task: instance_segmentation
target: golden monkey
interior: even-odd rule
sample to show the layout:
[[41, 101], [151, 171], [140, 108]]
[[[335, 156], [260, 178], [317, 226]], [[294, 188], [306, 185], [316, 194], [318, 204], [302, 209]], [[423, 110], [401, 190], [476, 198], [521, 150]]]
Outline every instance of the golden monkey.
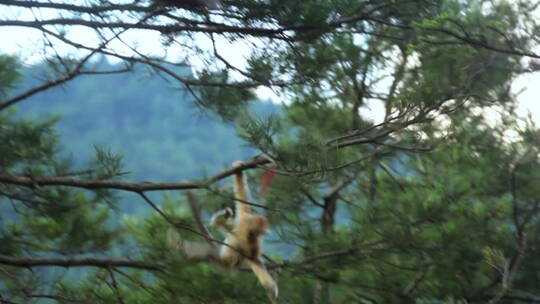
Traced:
[[[266, 269], [261, 259], [262, 251], [262, 236], [268, 232], [268, 222], [265, 216], [258, 214], [252, 213], [249, 205], [243, 202], [249, 201], [247, 185], [244, 174], [240, 171], [234, 175], [234, 190], [236, 202], [236, 215], [232, 224], [228, 220], [232, 215], [232, 211], [228, 208], [221, 211], [212, 217], [211, 224], [224, 230], [226, 233], [225, 245], [221, 245], [220, 254], [221, 263], [229, 267], [238, 267], [245, 263], [250, 267], [262, 285], [272, 293], [273, 297], [277, 297], [278, 293], [278, 287]], [[233, 167], [241, 166], [243, 162], [234, 162]]]
[[[278, 297], [278, 286], [270, 275], [261, 259], [262, 251], [262, 236], [268, 232], [268, 222], [265, 216], [258, 214], [252, 213], [249, 205], [243, 202], [249, 201], [249, 197], [247, 185], [244, 174], [241, 170], [233, 176], [234, 180], [234, 190], [236, 202], [235, 206], [236, 213], [233, 220], [233, 212], [230, 208], [226, 208], [215, 213], [211, 220], [211, 225], [217, 227], [224, 233], [226, 237], [224, 241], [226, 245], [222, 245], [218, 254], [215, 247], [207, 243], [189, 241], [181, 239], [178, 234], [170, 231], [168, 237], [169, 244], [174, 248], [182, 251], [190, 258], [211, 259], [228, 268], [238, 268], [243, 265], [248, 265], [252, 270], [259, 281], [271, 294], [274, 299]], [[242, 166], [242, 162], [237, 161], [233, 163], [233, 167]]]

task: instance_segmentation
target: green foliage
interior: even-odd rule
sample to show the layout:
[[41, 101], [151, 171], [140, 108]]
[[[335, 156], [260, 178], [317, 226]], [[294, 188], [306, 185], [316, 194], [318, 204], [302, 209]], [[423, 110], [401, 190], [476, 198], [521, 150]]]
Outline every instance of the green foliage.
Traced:
[[[135, 67], [136, 75], [146, 75], [144, 90], [139, 80], [115, 75], [79, 79], [66, 89], [75, 93], [68, 96], [53, 91], [17, 106], [18, 113], [0, 113], [0, 171], [30, 178], [65, 177], [95, 180], [125, 180], [127, 170], [143, 181], [170, 181], [212, 175], [236, 159], [247, 159], [259, 150], [277, 160], [267, 168], [278, 173], [262, 202], [269, 210], [253, 209], [268, 216], [272, 229], [265, 239], [265, 262], [281, 289], [277, 303], [460, 303], [488, 302], [500, 296], [501, 303], [535, 302], [538, 298], [540, 226], [539, 218], [540, 132], [533, 122], [519, 119], [513, 113], [516, 102], [509, 90], [512, 80], [524, 71], [521, 59], [492, 49], [526, 49], [530, 42], [514, 27], [528, 20], [506, 1], [440, 1], [266, 1], [224, 0], [220, 18], [233, 18], [232, 25], [248, 25], [247, 33], [268, 24], [287, 27], [249, 57], [243, 81], [232, 81], [237, 70], [223, 63], [210, 64], [195, 76], [188, 70], [177, 72], [196, 85], [184, 83], [176, 93], [169, 77], [157, 81]], [[251, 271], [243, 267], [235, 271], [223, 269], [211, 261], [190, 259], [167, 241], [170, 237], [204, 246], [208, 243], [197, 231], [217, 210], [233, 206], [231, 180], [209, 184], [203, 181], [193, 197], [178, 196], [176, 192], [146, 193], [148, 200], [137, 196], [121, 196], [111, 189], [87, 190], [64, 186], [27, 186], [8, 181], [0, 183], [0, 297], [19, 304], [43, 294], [60, 302], [105, 303], [261, 303], [269, 300]], [[48, 257], [76, 260], [89, 257], [137, 262], [157, 268], [151, 270], [125, 266], [94, 266], [56, 271], [58, 266], [31, 267], [7, 264], [5, 256], [30, 259]], [[291, 85], [276, 89], [287, 101], [279, 108], [262, 104], [263, 111], [251, 107], [255, 102], [253, 81], [267, 83], [288, 80]], [[16, 85], [17, 65], [13, 58], [0, 57], [0, 93]], [[194, 24], [222, 30], [204, 10], [189, 10], [186, 15], [200, 17]], [[28, 69], [29, 74], [57, 75], [62, 66], [55, 60], [48, 70]], [[383, 124], [366, 115], [364, 111], [377, 104], [383, 109]], [[245, 172], [256, 191], [264, 171], [259, 168]], [[197, 116], [185, 107], [193, 104], [216, 115]], [[499, 122], [491, 123], [487, 113], [494, 108], [501, 113]], [[358, 13], [358, 22], [327, 24]], [[42, 104], [61, 115], [60, 119], [44, 115]], [[232, 134], [232, 126], [213, 122], [217, 118], [235, 126], [241, 141]], [[210, 235], [221, 242], [225, 236], [210, 226]], [[231, 39], [245, 39], [246, 32], [223, 35]], [[166, 37], [193, 39], [180, 33], [165, 33]], [[115, 67], [105, 62], [94, 62], [95, 66]], [[433, 148], [427, 153], [417, 153], [427, 146]], [[238, 147], [246, 142], [252, 150]]]
[[94, 174], [101, 179], [112, 179], [117, 178], [126, 174], [120, 170], [123, 168], [122, 159], [122, 155], [116, 154], [109, 150], [105, 150], [95, 145], [96, 156], [94, 161], [89, 165], [92, 167], [97, 167], [101, 169]]
[[52, 126], [57, 119], [50, 119], [39, 123], [35, 123], [29, 120], [16, 121], [11, 115], [5, 116], [0, 116], [0, 139], [2, 143], [0, 150], [2, 157], [0, 164], [1, 168], [10, 169], [15, 168], [19, 170], [44, 170], [43, 166], [49, 165], [52, 158], [57, 151], [56, 147], [58, 140], [56, 133], [52, 130]]
[[[251, 100], [256, 96], [248, 89], [236, 87], [203, 86], [198, 92], [196, 99], [198, 105], [206, 109], [213, 111], [226, 121], [230, 121], [234, 119], [247, 104]], [[197, 78], [204, 83], [217, 83], [226, 82], [228, 78], [228, 74], [226, 70], [214, 73], [203, 73]]]
[[269, 82], [275, 78], [274, 68], [272, 60], [269, 58], [268, 54], [260, 52], [261, 54], [254, 53], [248, 60], [249, 74], [252, 78], [264, 83], [265, 82]]
[[18, 62], [17, 58], [10, 56], [0, 55], [0, 67], [3, 67], [0, 71], [0, 97], [4, 98], [10, 90], [14, 88], [21, 75], [19, 70], [20, 66], [19, 62]]
[[[3, 203], [13, 200], [20, 206], [13, 209], [3, 208], [2, 216], [4, 220], [2, 234], [9, 239], [5, 243], [10, 244], [10, 235], [26, 245], [17, 247], [17, 251], [22, 250], [49, 251], [66, 253], [82, 253], [107, 251], [112, 248], [113, 236], [119, 237], [118, 232], [106, 224], [111, 215], [110, 208], [114, 202], [113, 196], [97, 192], [91, 193], [66, 187], [28, 188], [2, 185], [1, 189]], [[55, 119], [37, 123], [23, 119], [15, 119], [10, 116], [1, 116], [0, 136], [5, 144], [0, 151], [3, 156], [1, 165], [4, 170], [33, 176], [48, 175], [64, 176], [71, 173], [67, 160], [58, 157], [58, 138], [52, 128]], [[95, 164], [96, 172], [107, 169]]]

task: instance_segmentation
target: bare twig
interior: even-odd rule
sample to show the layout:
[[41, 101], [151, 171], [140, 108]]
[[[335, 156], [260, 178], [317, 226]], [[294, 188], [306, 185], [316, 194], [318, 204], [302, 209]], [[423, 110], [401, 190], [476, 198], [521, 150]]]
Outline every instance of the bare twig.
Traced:
[[28, 98], [33, 95], [59, 85], [67, 82], [71, 80], [77, 76], [81, 74], [81, 70], [85, 63], [93, 56], [97, 50], [88, 55], [79, 62], [76, 67], [65, 75], [61, 77], [54, 80], [48, 82], [42, 85], [28, 90], [16, 96], [5, 101], [0, 104], [0, 111], [19, 102]]
[[[79, 61], [77, 65], [70, 71], [61, 77], [54, 80], [48, 82], [42, 85], [28, 90], [16, 96], [5, 101], [0, 104], [0, 111], [4, 110], [4, 109], [30, 97], [38, 93], [67, 82], [82, 74], [92, 74], [92, 72], [83, 72], [82, 69], [89, 59], [97, 53], [99, 53], [112, 41], [117, 38], [123, 33], [127, 31], [127, 28], [120, 31], [108, 39], [106, 39], [96, 48], [91, 49], [89, 54]], [[139, 21], [137, 24], [143, 23], [154, 15], [150, 14]], [[42, 32], [45, 34], [48, 32], [44, 31]]]
[[317, 201], [311, 194], [307, 189], [302, 189], [302, 193], [306, 196], [311, 203], [318, 207], [324, 207], [324, 205]]
[[144, 290], [154, 297], [156, 299], [163, 296], [164, 295], [160, 294], [153, 290], [148, 286], [139, 280], [130, 275], [123, 271], [117, 268], [113, 268], [112, 270], [117, 273], [126, 278], [134, 284], [138, 286], [140, 288]]
[[21, 303], [12, 301], [5, 299], [1, 297], [0, 298], [0, 303], [9, 304], [23, 304]]
[[95, 5], [91, 6], [75, 5], [64, 3], [29, 1], [4, 0], [2, 2], [3, 5], [22, 7], [31, 8], [47, 8], [71, 11], [85, 13], [93, 14], [97, 14], [112, 11], [132, 11], [149, 12], [155, 9], [151, 6], [141, 6], [130, 4], [123, 4]]
[[454, 38], [466, 44], [467, 44], [483, 48], [489, 50], [510, 55], [522, 56], [540, 59], [540, 55], [535, 53], [528, 52], [524, 52], [519, 50], [513, 49], [500, 48], [482, 41], [470, 38], [459, 34], [447, 29], [441, 28], [423, 27], [422, 29], [427, 31], [438, 32]]
[[366, 153], [360, 157], [351, 161], [344, 163], [334, 167], [318, 169], [317, 170], [301, 171], [294, 171], [290, 170], [273, 168], [262, 165], [258, 165], [257, 167], [281, 175], [297, 177], [302, 177], [321, 173], [337, 171], [350, 166], [360, 163], [369, 159], [377, 155], [384, 154], [387, 150], [380, 147], [373, 149]]
[[111, 283], [109, 284], [104, 278], [104, 281], [109, 287], [118, 300], [119, 303], [121, 304], [125, 304], [125, 302], [118, 286], [118, 284], [115, 276], [113, 270], [112, 272], [111, 268], [107, 268], [107, 270], [111, 279]]
[[212, 246], [214, 246], [213, 238], [212, 236], [204, 224], [201, 214], [199, 205], [197, 201], [197, 199], [195, 195], [192, 191], [187, 191], [186, 194], [187, 199], [192, 211], [192, 214], [196, 221], [200, 231], [204, 236], [207, 242]]

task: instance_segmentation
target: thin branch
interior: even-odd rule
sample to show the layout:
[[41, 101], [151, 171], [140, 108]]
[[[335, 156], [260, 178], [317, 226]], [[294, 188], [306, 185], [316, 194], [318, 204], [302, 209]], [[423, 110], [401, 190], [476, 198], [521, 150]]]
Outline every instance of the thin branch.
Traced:
[[164, 269], [158, 264], [151, 264], [141, 261], [107, 259], [89, 258], [24, 258], [2, 255], [0, 255], [0, 264], [27, 268], [36, 267], [56, 266], [63, 267], [82, 267], [87, 266], [107, 268], [110, 267], [124, 267], [142, 269], [156, 271], [160, 271]]
[[306, 257], [302, 260], [298, 261], [284, 261], [280, 263], [276, 263], [273, 265], [271, 265], [267, 268], [282, 268], [292, 266], [298, 266], [307, 264], [311, 264], [320, 260], [330, 259], [333, 258], [353, 255], [363, 250], [376, 248], [383, 249], [380, 245], [384, 243], [381, 241], [374, 242], [347, 249], [327, 252], [322, 253], [317, 255]]
[[396, 116], [388, 118], [384, 121], [378, 124], [373, 125], [364, 129], [359, 130], [355, 130], [349, 133], [350, 134], [343, 135], [330, 139], [325, 142], [326, 145], [330, 145], [336, 142], [352, 138], [352, 137], [356, 137], [369, 132], [375, 129], [392, 124], [393, 122], [394, 121], [404, 117], [408, 112], [409, 111], [405, 111]]
[[[186, 224], [184, 224], [174, 220], [166, 214], [154, 203], [142, 192], [139, 193], [139, 195], [159, 214], [168, 222], [176, 228], [186, 230], [197, 235], [204, 237], [206, 241], [219, 244], [231, 248], [236, 251], [244, 257], [249, 258], [244, 253], [233, 247], [225, 242], [212, 238], [209, 234], [205, 234], [196, 230], [192, 227]], [[220, 263], [219, 259], [217, 262]], [[210, 246], [214, 247], [213, 245]]]
[[114, 268], [111, 270], [121, 275], [126, 278], [134, 284], [138, 286], [140, 288], [144, 290], [149, 294], [153, 296], [156, 299], [160, 297], [163, 297], [163, 294], [159, 294], [156, 292], [139, 280], [135, 278], [123, 271], [117, 268]]
[[0, 299], [0, 303], [9, 304], [21, 304], [23, 303], [15, 302], [2, 298], [1, 296]]
[[436, 147], [432, 146], [422, 146], [418, 147], [410, 146], [403, 146], [396, 144], [384, 142], [380, 142], [378, 141], [373, 143], [374, 145], [383, 146], [384, 146], [397, 150], [412, 152], [421, 153], [431, 152]]
[[205, 237], [205, 235], [200, 232], [196, 230], [192, 227], [186, 224], [184, 224], [174, 220], [166, 214], [154, 203], [143, 193], [145, 192], [140, 192], [138, 193], [154, 210], [168, 222], [174, 226], [181, 229], [187, 230], [198, 235]]
[[[163, 65], [156, 62], [156, 59], [151, 59], [138, 53], [139, 57], [123, 55], [111, 51], [103, 50], [98, 50], [99, 53], [117, 58], [129, 62], [138, 62], [149, 66], [168, 75], [187, 86], [191, 85], [196, 86], [218, 87], [233, 88], [252, 88], [262, 86], [269, 86], [284, 87], [289, 85], [291, 83], [280, 81], [273, 81], [269, 83], [261, 83], [250, 81], [241, 81], [228, 83], [224, 82], [202, 81], [195, 79], [183, 77], [179, 75]], [[82, 49], [93, 50], [94, 48], [73, 41], [68, 39], [63, 36], [58, 34], [43, 27], [37, 27], [37, 29], [46, 33], [71, 46]]]
[[165, 34], [185, 32], [216, 33], [222, 34], [231, 33], [241, 34], [255, 36], [270, 37], [280, 39], [277, 35], [289, 30], [284, 28], [276, 29], [252, 27], [235, 26], [222, 24], [218, 25], [206, 26], [180, 25], [176, 23], [162, 24], [135, 23], [123, 22], [104, 22], [72, 18], [51, 18], [53, 19], [28, 21], [18, 20], [0, 20], [0, 26], [15, 26], [35, 28], [51, 25], [74, 26], [83, 26], [95, 29], [116, 29], [114, 28], [131, 29], [152, 30]]
[[2, 268], [0, 268], [0, 272], [4, 274], [6, 277], [17, 285], [19, 290], [23, 291], [25, 294], [30, 292], [26, 286], [14, 275], [10, 273], [10, 272]]
[[354, 139], [334, 144], [332, 147], [339, 149], [344, 148], [350, 146], [362, 144], [384, 144], [380, 140], [400, 130], [406, 129], [408, 127], [414, 124], [425, 123], [432, 121], [433, 120], [429, 118], [425, 118], [417, 117], [402, 123], [395, 127], [391, 127], [386, 130], [379, 133], [371, 137], [365, 138]]
[[60, 301], [71, 302], [79, 303], [83, 303], [83, 301], [68, 298], [62, 297], [64, 296], [45, 294], [28, 294], [27, 296], [30, 298], [37, 298], [52, 299], [56, 301], [56, 302]]
[[324, 205], [317, 201], [311, 194], [307, 189], [302, 189], [302, 193], [306, 196], [311, 203], [318, 207], [324, 207]]
[[466, 37], [458, 34], [449, 30], [441, 28], [432, 28], [424, 27], [423, 30], [437, 32], [453, 37], [464, 43], [482, 48], [500, 53], [502, 53], [511, 55], [522, 56], [540, 59], [540, 55], [538, 54], [527, 52], [523, 52], [518, 50], [512, 49], [507, 49], [494, 46], [484, 42]]
[[61, 77], [54, 80], [48, 82], [42, 85], [28, 90], [16, 96], [5, 101], [0, 104], [0, 111], [4, 110], [4, 109], [30, 97], [31, 96], [43, 91], [47, 90], [51, 88], [67, 82], [71, 80], [81, 74], [81, 69], [85, 63], [89, 60], [91, 56], [95, 54], [95, 51], [94, 51], [81, 60], [74, 69], [69, 72], [65, 75]]
[[195, 219], [200, 231], [205, 237], [206, 241], [212, 246], [214, 246], [213, 238], [208, 230], [204, 224], [201, 214], [199, 205], [196, 198], [194, 193], [191, 191], [187, 191], [186, 194], [187, 199], [189, 204], [190, 205], [193, 216]]
[[[504, 300], [508, 300], [513, 302], [514, 301], [532, 303], [540, 303], [540, 298], [536, 297], [517, 296], [509, 295], [505, 295], [500, 299]], [[484, 300], [486, 299], [482, 299], [482, 301]]]
[[118, 284], [115, 276], [113, 270], [112, 272], [111, 268], [107, 268], [107, 270], [111, 279], [111, 283], [109, 284], [104, 278], [104, 281], [109, 287], [118, 300], [119, 303], [121, 304], [125, 304], [124, 298], [123, 297], [118, 286]]
[[29, 8], [47, 8], [72, 11], [84, 13], [95, 14], [112, 11], [130, 11], [149, 12], [155, 9], [151, 6], [141, 6], [130, 4], [124, 4], [114, 5], [116, 4], [102, 5], [86, 6], [74, 5], [63, 3], [44, 2], [32, 1], [2, 0], [2, 5], [22, 7]]
[[502, 276], [501, 280], [502, 284], [502, 288], [499, 293], [489, 300], [488, 304], [493, 304], [497, 303], [502, 299], [512, 290], [513, 280], [516, 273], [521, 265], [522, 261], [525, 256], [525, 252], [527, 247], [527, 243], [526, 238], [520, 238], [517, 250], [513, 257], [508, 261]]
[[338, 193], [349, 185], [355, 180], [357, 176], [360, 171], [355, 172], [357, 173], [351, 173], [347, 175], [347, 178], [340, 183], [330, 188], [328, 193], [324, 196], [324, 199], [326, 199], [333, 196], [338, 195]]
[[406, 191], [404, 185], [396, 178], [392, 172], [390, 172], [389, 168], [384, 165], [383, 163], [379, 163], [379, 165], [383, 170], [398, 186], [402, 192], [404, 192]]
[[418, 271], [413, 280], [404, 288], [403, 293], [406, 294], [410, 294], [416, 290], [420, 285], [425, 278], [430, 267], [430, 265], [428, 265], [424, 267], [419, 271]]
[[368, 159], [377, 155], [383, 154], [388, 151], [380, 147], [371, 150], [362, 156], [358, 158], [348, 162], [339, 165], [334, 167], [313, 170], [307, 171], [296, 171], [288, 170], [273, 168], [262, 165], [258, 165], [257, 167], [281, 175], [297, 177], [302, 177], [316, 174], [320, 173], [327, 172], [337, 171], [342, 169], [362, 162]]
[[159, 183], [147, 182], [140, 182], [140, 183], [110, 180], [85, 179], [59, 176], [40, 176], [18, 175], [12, 174], [5, 172], [0, 172], [0, 183], [23, 186], [32, 188], [50, 186], [64, 186], [81, 188], [93, 190], [96, 189], [114, 189], [128, 191], [138, 193], [150, 191], [173, 190], [204, 189], [209, 185], [223, 179], [243, 170], [255, 168], [259, 165], [265, 164], [270, 161], [258, 158], [247, 161], [240, 166], [228, 169], [209, 178], [198, 181], [174, 182], [163, 182]]
[[[91, 49], [89, 54], [82, 59], [75, 67], [75, 68], [63, 76], [54, 80], [48, 82], [42, 85], [28, 90], [12, 98], [5, 101], [0, 104], [0, 111], [4, 110], [4, 109], [30, 97], [38, 93], [67, 82], [82, 74], [93, 74], [92, 71], [87, 72], [83, 72], [82, 69], [91, 57], [97, 53], [99, 53], [106, 47], [108, 43], [117, 38], [123, 33], [129, 29], [124, 29], [114, 35], [110, 38], [103, 41], [97, 48]], [[152, 15], [148, 15], [137, 23], [141, 23], [148, 19], [152, 17]], [[47, 33], [44, 30], [43, 33]], [[99, 72], [94, 72], [97, 74]]]
[[491, 298], [488, 303], [493, 304], [497, 303], [512, 290], [513, 284], [513, 280], [525, 256], [526, 250], [528, 245], [525, 233], [526, 226], [528, 222], [519, 223], [519, 212], [517, 194], [517, 185], [516, 178], [517, 170], [520, 164], [518, 163], [512, 167], [510, 174], [510, 185], [512, 197], [512, 215], [513, 223], [516, 228], [517, 244], [517, 250], [511, 258], [506, 260], [501, 277], [502, 288], [500, 292]]

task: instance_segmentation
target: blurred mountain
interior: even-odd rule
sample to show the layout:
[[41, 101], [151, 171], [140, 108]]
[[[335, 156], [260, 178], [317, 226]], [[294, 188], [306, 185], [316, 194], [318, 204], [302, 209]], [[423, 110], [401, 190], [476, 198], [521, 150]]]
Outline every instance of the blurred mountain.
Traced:
[[[57, 115], [60, 119], [56, 126], [66, 153], [69, 153], [79, 165], [91, 160], [95, 145], [124, 154], [125, 170], [131, 173], [127, 178], [131, 180], [170, 181], [198, 178], [214, 173], [229, 165], [233, 160], [249, 158], [257, 152], [244, 146], [244, 142], [235, 135], [234, 126], [224, 123], [210, 114], [201, 112], [187, 92], [163, 76], [135, 67], [135, 73], [96, 75], [84, 75], [60, 87], [56, 87], [34, 96], [16, 106], [18, 115], [35, 119]], [[47, 77], [45, 64], [27, 68], [24, 72], [26, 78], [19, 87], [20, 91], [33, 87]], [[264, 102], [257, 101], [253, 103], [256, 112], [266, 115], [277, 110], [277, 106], [268, 101]], [[114, 70], [122, 68], [103, 59], [95, 63], [102, 70]], [[188, 76], [191, 69], [184, 67], [173, 67], [176, 72]]]

